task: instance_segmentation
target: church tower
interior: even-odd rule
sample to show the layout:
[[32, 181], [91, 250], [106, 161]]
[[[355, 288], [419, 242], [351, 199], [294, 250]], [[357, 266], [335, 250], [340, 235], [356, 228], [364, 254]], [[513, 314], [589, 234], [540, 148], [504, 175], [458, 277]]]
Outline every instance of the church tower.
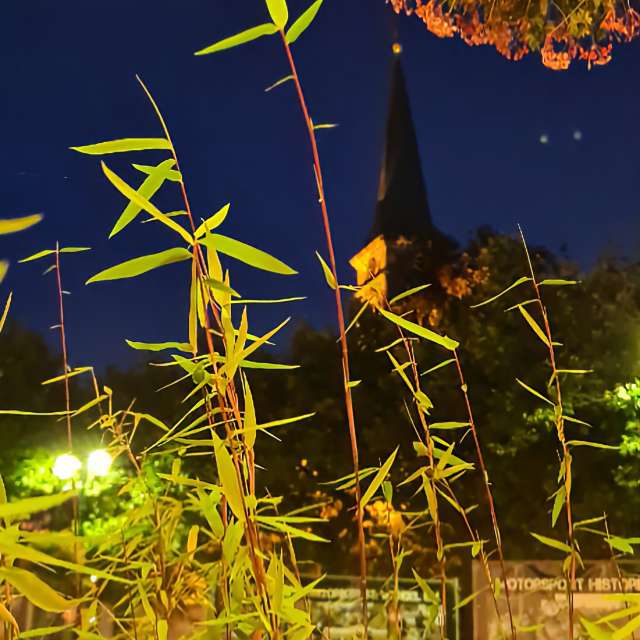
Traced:
[[366, 244], [349, 262], [356, 271], [357, 283], [361, 288], [356, 295], [362, 301], [368, 301], [375, 307], [384, 306], [385, 300], [416, 286], [429, 283], [437, 284], [439, 268], [451, 259], [455, 244], [433, 226], [426, 188], [422, 173], [419, 152], [401, 60], [401, 46], [395, 43], [393, 49], [390, 95], [383, 154], [374, 219]]

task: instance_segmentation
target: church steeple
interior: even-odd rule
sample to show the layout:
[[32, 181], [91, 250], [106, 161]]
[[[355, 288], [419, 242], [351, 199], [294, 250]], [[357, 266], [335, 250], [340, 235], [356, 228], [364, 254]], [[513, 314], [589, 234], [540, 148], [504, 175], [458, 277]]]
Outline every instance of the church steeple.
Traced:
[[406, 85], [401, 59], [401, 47], [397, 42], [393, 47], [393, 54], [390, 93], [383, 154], [374, 219], [366, 246], [349, 261], [356, 271], [357, 283], [361, 288], [356, 296], [378, 308], [385, 304], [385, 299], [419, 284], [432, 281], [444, 255], [450, 253], [451, 241], [434, 227], [431, 216]]
[[390, 95], [382, 162], [374, 221], [368, 240], [372, 240], [379, 235], [389, 238], [426, 236], [433, 229], [426, 190], [422, 173], [417, 141], [401, 59], [401, 45], [397, 43], [393, 47], [394, 54], [392, 64]]

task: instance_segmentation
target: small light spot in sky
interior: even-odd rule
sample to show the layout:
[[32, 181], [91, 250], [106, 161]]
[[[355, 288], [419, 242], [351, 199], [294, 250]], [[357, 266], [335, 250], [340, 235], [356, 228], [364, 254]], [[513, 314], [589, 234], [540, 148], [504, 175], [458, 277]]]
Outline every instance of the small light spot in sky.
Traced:
[[549, 142], [549, 135], [545, 133], [542, 133], [539, 138], [539, 142], [542, 144], [548, 144]]
[[582, 139], [583, 134], [582, 133], [580, 130], [576, 129], [573, 133], [573, 139], [576, 141], [581, 141]]

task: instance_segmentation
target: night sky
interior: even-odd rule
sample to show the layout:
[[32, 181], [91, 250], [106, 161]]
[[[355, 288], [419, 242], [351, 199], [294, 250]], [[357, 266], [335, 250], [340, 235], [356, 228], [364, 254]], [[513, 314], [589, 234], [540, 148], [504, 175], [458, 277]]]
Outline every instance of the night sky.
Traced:
[[[220, 1], [111, 0], [101, 3], [72, 0], [4, 0], [0, 35], [2, 152], [0, 156], [0, 217], [44, 211], [45, 221], [29, 232], [1, 238], [0, 254], [15, 262], [2, 289], [15, 289], [12, 317], [42, 333], [56, 321], [54, 279], [40, 276], [47, 264], [16, 265], [15, 260], [55, 244], [92, 246], [93, 252], [66, 257], [63, 264], [71, 354], [72, 365], [128, 363], [141, 357], [124, 345], [124, 338], [147, 341], [185, 340], [188, 265], [173, 265], [137, 279], [84, 286], [84, 281], [99, 270], [128, 258], [175, 246], [173, 235], [154, 224], [133, 224], [111, 241], [106, 236], [126, 203], [102, 175], [96, 158], [76, 154], [67, 147], [116, 138], [162, 135], [134, 76], [140, 74], [153, 91], [170, 125], [196, 215], [204, 218], [231, 200], [231, 214], [223, 231], [269, 251], [300, 271], [300, 276], [282, 277], [234, 267], [234, 285], [247, 297], [309, 296], [306, 302], [252, 311], [254, 333], [267, 328], [288, 314], [319, 327], [334, 326], [331, 300], [313, 252], [324, 247], [305, 132], [291, 83], [265, 94], [264, 88], [288, 72], [280, 43], [273, 37], [205, 58], [193, 58], [193, 51], [267, 19], [262, 0]], [[509, 233], [521, 222], [531, 243], [542, 243], [556, 250], [566, 243], [568, 255], [586, 268], [603, 253], [637, 258], [640, 238], [640, 126], [640, 43], [616, 48], [610, 65], [589, 72], [577, 62], [569, 73], [550, 72], [535, 55], [513, 64], [488, 48], [470, 48], [458, 40], [438, 40], [413, 17], [399, 20], [405, 69], [434, 221], [445, 232], [464, 242], [474, 228], [485, 223]], [[361, 247], [372, 219], [387, 103], [392, 15], [383, 0], [326, 0], [314, 26], [295, 44], [298, 65], [315, 122], [339, 122], [339, 128], [319, 132], [320, 148], [342, 279], [352, 278], [347, 259]], [[168, 185], [158, 202], [165, 211], [181, 208], [178, 191]], [[122, 157], [110, 156], [106, 161], [130, 182], [140, 180]], [[292, 15], [297, 15], [310, 1], [289, 0]], [[159, 157], [148, 153], [130, 159], [150, 164]]]

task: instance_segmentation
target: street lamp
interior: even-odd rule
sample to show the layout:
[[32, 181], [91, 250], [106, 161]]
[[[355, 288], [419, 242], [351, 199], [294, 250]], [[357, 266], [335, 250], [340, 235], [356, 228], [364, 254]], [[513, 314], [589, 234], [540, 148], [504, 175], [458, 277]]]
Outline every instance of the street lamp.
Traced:
[[112, 463], [112, 457], [105, 449], [99, 449], [91, 452], [88, 457], [87, 462], [87, 469], [90, 476], [103, 477], [108, 474]]
[[[61, 454], [55, 460], [52, 471], [55, 476], [60, 480], [69, 480], [78, 475], [83, 465], [79, 458], [72, 454]], [[112, 463], [112, 457], [105, 449], [98, 449], [91, 452], [88, 457], [86, 463], [86, 469], [89, 477], [103, 477], [108, 474]]]
[[68, 480], [77, 475], [83, 465], [78, 458], [71, 454], [62, 454], [56, 458], [52, 471], [57, 478], [61, 480]]

